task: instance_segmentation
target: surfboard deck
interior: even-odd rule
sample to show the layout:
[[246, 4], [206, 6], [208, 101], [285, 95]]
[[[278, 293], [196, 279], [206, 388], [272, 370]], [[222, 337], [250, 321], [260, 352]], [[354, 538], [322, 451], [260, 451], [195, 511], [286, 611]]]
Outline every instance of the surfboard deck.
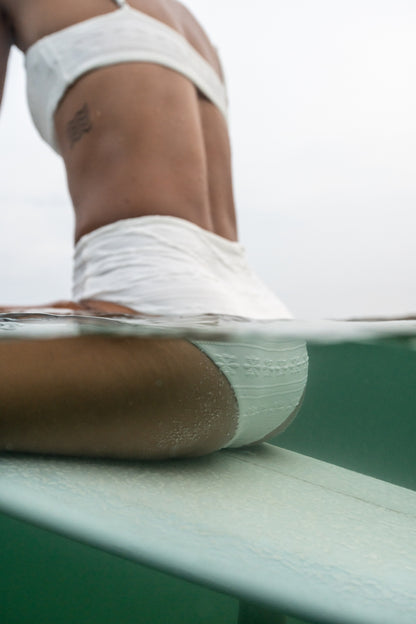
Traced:
[[9, 455], [0, 455], [0, 509], [9, 514], [102, 549], [251, 602], [306, 619], [343, 624], [414, 624], [416, 617], [416, 492], [399, 487], [270, 445], [266, 444], [249, 450], [223, 451], [200, 459], [158, 463], [104, 461]]

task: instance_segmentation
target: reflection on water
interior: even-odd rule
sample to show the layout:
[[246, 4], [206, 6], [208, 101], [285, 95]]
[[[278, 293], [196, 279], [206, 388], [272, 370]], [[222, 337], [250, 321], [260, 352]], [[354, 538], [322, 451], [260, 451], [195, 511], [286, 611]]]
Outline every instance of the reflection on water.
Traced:
[[[228, 427], [233, 423], [231, 400], [238, 412], [238, 427], [228, 434], [226, 446], [236, 440], [242, 444], [262, 438], [274, 429], [280, 434], [270, 441], [286, 448], [411, 488], [416, 489], [416, 475], [413, 442], [416, 432], [416, 351], [416, 321], [356, 322], [249, 321], [245, 319], [221, 318], [208, 315], [196, 318], [151, 318], [123, 316], [114, 317], [58, 314], [54, 313], [0, 314], [0, 367], [10, 369], [9, 345], [14, 344], [18, 358], [23, 356], [25, 343], [41, 344], [52, 338], [59, 340], [71, 337], [134, 337], [149, 345], [149, 339], [161, 339], [172, 342], [194, 344], [209, 358], [231, 384], [234, 396], [229, 397], [224, 387], [210, 397], [216, 410], [205, 410], [208, 438], [218, 425], [214, 412], [218, 415], [225, 404], [229, 412]], [[296, 411], [305, 387], [308, 367], [305, 341], [309, 352], [309, 378], [302, 408], [291, 426], [281, 433]], [[177, 421], [172, 439], [196, 435]], [[182, 379], [189, 392], [197, 386], [200, 373]], [[87, 401], [92, 378], [85, 373], [85, 389], [79, 393]], [[126, 396], [126, 388], [110, 386], [108, 391], [121, 397]], [[78, 364], [68, 356], [65, 366], [71, 381], [70, 369]], [[96, 423], [89, 433], [92, 440], [97, 427], [107, 427], [108, 423]], [[96, 365], [105, 368], [106, 356], [104, 352]], [[37, 396], [36, 384], [32, 378], [31, 397]], [[154, 393], [148, 401], [160, 400], [160, 393]], [[42, 437], [41, 423], [35, 436]], [[242, 434], [238, 429], [242, 422], [246, 428]], [[119, 409], [114, 409], [115, 418], [120, 419]], [[180, 356], [174, 366], [180, 371]], [[51, 359], [50, 368], [53, 375], [54, 363]], [[36, 362], [36, 348], [31, 356]]]
[[241, 317], [221, 316], [208, 314], [195, 316], [151, 316], [122, 314], [111, 316], [86, 312], [78, 312], [74, 314], [63, 309], [45, 308], [40, 311], [26, 312], [0, 313], [0, 339], [13, 337], [36, 338], [75, 336], [90, 334], [107, 334], [114, 335], [179, 337], [214, 340], [219, 339], [230, 341], [237, 340], [242, 336], [258, 337], [267, 339], [271, 337], [279, 339], [292, 338], [320, 344], [374, 340], [378, 341], [387, 339], [395, 341], [405, 341], [408, 347], [414, 346], [416, 339], [416, 320], [345, 321], [317, 320], [310, 321], [300, 320], [254, 320]]

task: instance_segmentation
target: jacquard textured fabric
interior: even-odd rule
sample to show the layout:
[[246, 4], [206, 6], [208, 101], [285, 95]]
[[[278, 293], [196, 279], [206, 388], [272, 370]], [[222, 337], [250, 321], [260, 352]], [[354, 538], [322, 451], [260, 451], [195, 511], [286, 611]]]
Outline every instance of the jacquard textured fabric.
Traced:
[[[247, 264], [244, 249], [239, 243], [230, 241], [179, 218], [166, 216], [146, 216], [120, 221], [100, 228], [80, 239], [75, 248], [73, 296], [75, 300], [88, 299], [115, 301], [145, 314], [166, 315], [188, 315], [211, 314], [239, 316], [255, 319], [291, 319], [290, 313], [271, 290], [267, 288]], [[228, 380], [234, 392], [238, 406], [238, 423], [237, 430], [227, 446], [237, 447], [258, 441], [282, 425], [290, 418], [301, 399], [307, 381], [308, 359], [305, 343], [300, 340], [282, 340], [271, 337], [267, 340], [250, 339], [245, 335], [241, 340], [223, 341], [190, 341], [209, 357]]]
[[268, 340], [245, 336], [241, 340], [224, 342], [212, 341], [192, 341], [193, 344], [209, 357], [229, 381], [235, 395], [238, 406], [238, 424], [234, 435], [226, 447], [236, 448], [259, 441], [288, 421], [299, 404], [307, 382], [308, 364], [308, 357], [305, 343], [300, 340], [279, 340], [271, 336]]
[[30, 47], [26, 53], [27, 89], [29, 108], [34, 122], [42, 138], [58, 152], [54, 128], [54, 114], [62, 98], [69, 87], [84, 74], [98, 68], [125, 62], [150, 62], [169, 68], [185, 76], [227, 117], [227, 97], [225, 87], [213, 68], [188, 42], [181, 34], [163, 23], [123, 3], [119, 9], [84, 21], [43, 37]]

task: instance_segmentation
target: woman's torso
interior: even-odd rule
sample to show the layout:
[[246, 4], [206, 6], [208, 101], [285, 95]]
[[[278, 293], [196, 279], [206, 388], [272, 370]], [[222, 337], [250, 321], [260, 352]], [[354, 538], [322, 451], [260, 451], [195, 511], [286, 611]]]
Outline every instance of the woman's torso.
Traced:
[[[197, 90], [193, 83], [182, 75], [163, 66], [151, 63], [123, 63], [99, 68], [84, 75], [68, 88], [55, 113], [55, 131], [60, 150], [66, 165], [69, 187], [76, 215], [76, 239], [101, 226], [125, 218], [157, 214], [181, 217], [231, 240], [237, 239], [231, 180], [230, 151], [226, 121], [220, 111]], [[52, 0], [0, 0], [0, 9], [8, 16], [14, 42], [24, 52], [43, 37], [99, 15], [119, 10], [114, 0], [74, 0], [69, 3]], [[129, 0], [131, 7], [154, 18], [180, 33], [214, 69], [221, 76], [221, 70], [216, 52], [198, 23], [182, 5], [172, 0]]]

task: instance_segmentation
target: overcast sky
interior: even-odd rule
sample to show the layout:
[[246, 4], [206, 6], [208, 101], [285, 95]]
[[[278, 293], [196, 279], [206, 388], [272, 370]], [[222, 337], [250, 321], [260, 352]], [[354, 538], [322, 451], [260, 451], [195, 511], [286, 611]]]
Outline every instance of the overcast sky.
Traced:
[[[416, 190], [416, 3], [412, 0], [256, 0], [190, 0], [185, 3], [197, 15], [220, 50], [228, 83], [235, 186], [241, 239], [255, 268], [298, 316], [304, 318], [416, 312], [415, 262]], [[70, 297], [73, 222], [62, 165], [51, 149], [38, 138], [29, 119], [24, 92], [23, 56], [14, 51], [10, 61], [6, 92], [0, 120], [0, 301], [6, 303], [32, 303]]]

